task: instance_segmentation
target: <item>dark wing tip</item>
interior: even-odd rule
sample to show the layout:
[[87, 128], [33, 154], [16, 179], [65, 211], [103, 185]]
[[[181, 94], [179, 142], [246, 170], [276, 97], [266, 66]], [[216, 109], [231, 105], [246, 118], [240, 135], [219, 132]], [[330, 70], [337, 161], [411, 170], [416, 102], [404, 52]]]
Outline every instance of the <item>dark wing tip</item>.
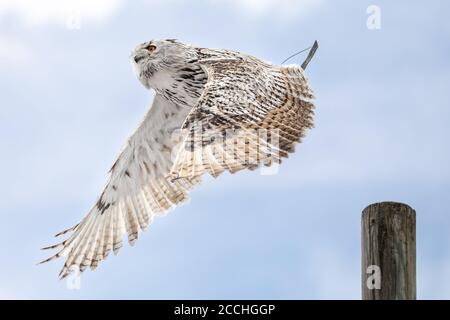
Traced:
[[301, 67], [304, 71], [305, 70], [307, 66], [314, 56], [316, 51], [318, 48], [318, 44], [317, 40], [316, 40], [310, 50], [307, 57], [303, 63], [302, 63]]
[[72, 227], [62, 231], [56, 234], [55, 237], [58, 237], [67, 233], [74, 230], [79, 224], [76, 224], [76, 225]]

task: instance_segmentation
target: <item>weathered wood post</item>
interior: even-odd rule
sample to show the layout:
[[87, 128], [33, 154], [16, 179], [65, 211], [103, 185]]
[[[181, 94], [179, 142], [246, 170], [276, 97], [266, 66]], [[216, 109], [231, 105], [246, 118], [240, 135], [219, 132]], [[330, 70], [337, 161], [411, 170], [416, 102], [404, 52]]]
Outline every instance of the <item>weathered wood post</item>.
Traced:
[[362, 299], [367, 300], [416, 300], [416, 212], [406, 204], [391, 202], [383, 202], [370, 205], [363, 210], [362, 219]]

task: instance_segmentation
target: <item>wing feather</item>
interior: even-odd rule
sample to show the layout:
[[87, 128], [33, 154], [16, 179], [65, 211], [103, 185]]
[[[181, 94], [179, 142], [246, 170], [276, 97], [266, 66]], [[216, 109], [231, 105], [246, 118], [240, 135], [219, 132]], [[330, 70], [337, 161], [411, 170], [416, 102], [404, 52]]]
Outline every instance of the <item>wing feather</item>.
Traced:
[[293, 152], [296, 143], [301, 142], [306, 130], [313, 127], [313, 94], [301, 67], [297, 65], [283, 66], [275, 66], [250, 56], [227, 52], [227, 59], [217, 58], [218, 51], [209, 52], [206, 48], [202, 50], [204, 58], [201, 62], [209, 77], [203, 92], [196, 106], [192, 109], [183, 125], [185, 131], [184, 142], [171, 170], [171, 177], [176, 178], [185, 178], [198, 176], [206, 172], [216, 177], [226, 170], [233, 173], [243, 169], [254, 169], [261, 165], [269, 166], [274, 163], [280, 163], [282, 158]]
[[62, 256], [68, 256], [60, 273], [61, 278], [66, 276], [77, 267], [82, 272], [88, 267], [95, 269], [101, 260], [105, 260], [111, 250], [117, 255], [122, 245], [122, 237], [127, 234], [129, 245], [134, 244], [143, 230], [152, 222], [154, 216], [165, 214], [170, 209], [188, 199], [188, 191], [200, 182], [201, 177], [193, 177], [173, 181], [167, 176], [172, 165], [171, 152], [178, 142], [172, 138], [172, 132], [174, 128], [180, 128], [187, 115], [189, 110], [176, 106], [158, 94], [154, 98], [153, 104], [140, 126], [130, 138], [116, 161], [111, 168], [108, 182], [95, 205], [81, 222], [73, 227], [61, 232], [56, 236], [69, 234], [68, 238], [56, 245], [50, 246], [44, 249], [53, 249], [62, 247], [56, 254], [42, 262], [47, 262]]
[[[63, 256], [67, 257], [59, 276], [65, 277], [76, 267], [82, 272], [88, 267], [95, 269], [101, 261], [105, 259], [111, 251], [118, 255], [126, 233], [130, 245], [134, 245], [139, 236], [157, 216], [166, 214], [172, 208], [188, 200], [188, 192], [200, 182], [202, 174], [207, 172], [215, 178], [226, 171], [233, 173], [245, 169], [254, 169], [262, 165], [267, 166], [277, 163], [294, 151], [294, 147], [304, 137], [306, 130], [313, 127], [313, 94], [301, 67], [297, 65], [275, 66], [250, 56], [223, 50], [198, 49], [198, 59], [209, 78], [195, 107], [191, 109], [182, 108], [169, 102], [159, 94], [155, 96], [152, 107], [137, 130], [130, 138], [110, 170], [109, 180], [96, 203], [80, 223], [57, 234], [57, 236], [67, 235], [67, 239], [44, 249], [61, 249], [43, 263]], [[173, 130], [183, 128], [182, 134], [173, 139]], [[177, 154], [173, 162], [172, 154]]]

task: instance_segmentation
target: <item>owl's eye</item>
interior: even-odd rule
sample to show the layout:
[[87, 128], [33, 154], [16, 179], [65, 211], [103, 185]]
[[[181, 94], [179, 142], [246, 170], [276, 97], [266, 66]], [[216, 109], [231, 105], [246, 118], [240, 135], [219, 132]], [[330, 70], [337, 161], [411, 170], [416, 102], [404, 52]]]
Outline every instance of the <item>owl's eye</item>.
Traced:
[[149, 45], [146, 47], [144, 48], [150, 52], [152, 52], [156, 50], [156, 46], [154, 45]]

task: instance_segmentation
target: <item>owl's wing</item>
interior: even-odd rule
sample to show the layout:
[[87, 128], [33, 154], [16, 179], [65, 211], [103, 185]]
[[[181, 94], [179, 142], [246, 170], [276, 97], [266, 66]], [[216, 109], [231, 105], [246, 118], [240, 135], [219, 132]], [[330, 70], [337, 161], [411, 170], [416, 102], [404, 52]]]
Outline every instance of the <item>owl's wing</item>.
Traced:
[[56, 235], [70, 233], [67, 239], [58, 244], [44, 249], [50, 249], [62, 247], [60, 251], [42, 262], [46, 262], [62, 256], [68, 256], [60, 275], [63, 279], [77, 266], [81, 272], [87, 267], [95, 269], [100, 261], [105, 259], [112, 249], [116, 255], [122, 245], [123, 234], [128, 233], [128, 242], [133, 245], [141, 231], [145, 230], [154, 217], [166, 213], [169, 209], [186, 200], [188, 191], [196, 184], [200, 182], [200, 177], [195, 177], [171, 181], [167, 176], [172, 165], [171, 154], [179, 143], [173, 132], [180, 128], [189, 110], [176, 106], [157, 94], [151, 108], [138, 128], [128, 141], [123, 150], [111, 169], [109, 179], [96, 204], [79, 224]]
[[297, 65], [275, 66], [252, 57], [229, 53], [221, 59], [217, 50], [205, 55], [201, 62], [208, 76], [204, 91], [197, 104], [190, 112], [183, 125], [185, 132], [184, 147], [180, 149], [171, 171], [173, 179], [199, 176], [206, 171], [215, 177], [226, 170], [232, 173], [245, 168], [253, 169], [263, 165], [269, 166], [273, 163], [279, 163], [283, 157], [287, 157], [289, 152], [293, 152], [295, 143], [300, 142], [307, 129], [313, 127], [313, 94], [301, 67]]

